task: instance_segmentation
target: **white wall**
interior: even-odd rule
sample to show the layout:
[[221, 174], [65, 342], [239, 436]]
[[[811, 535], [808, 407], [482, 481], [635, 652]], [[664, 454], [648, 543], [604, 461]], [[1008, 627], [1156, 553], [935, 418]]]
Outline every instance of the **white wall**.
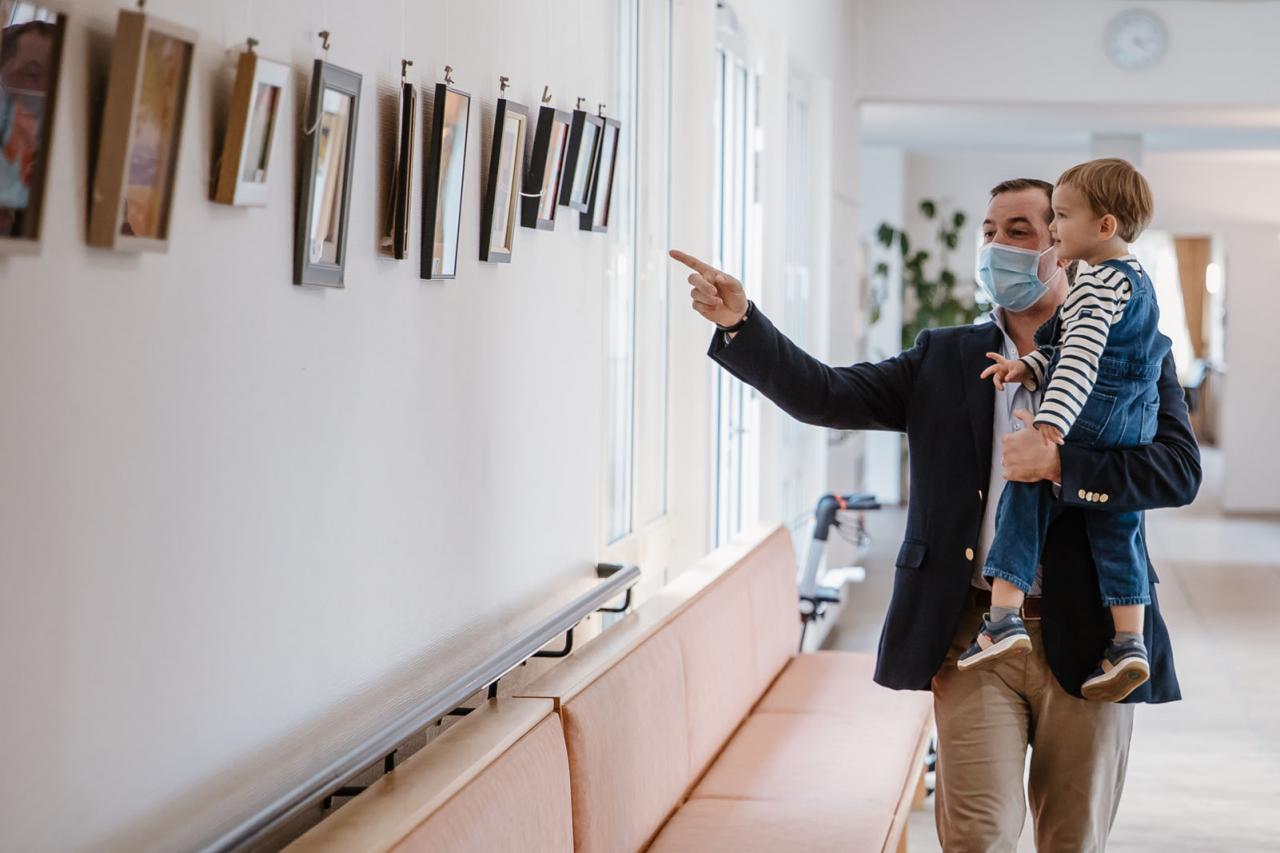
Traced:
[[[166, 850], [193, 847], [310, 772], [589, 580], [599, 558], [640, 560], [648, 590], [701, 555], [707, 546], [711, 452], [709, 330], [688, 308], [682, 274], [672, 274], [668, 517], [607, 548], [602, 538], [606, 237], [579, 232], [570, 217], [552, 234], [519, 231], [510, 267], [476, 262], [483, 132], [501, 73], [512, 76], [511, 98], [532, 106], [547, 83], [561, 106], [610, 100], [616, 86], [614, 4], [606, 2], [303, 2], [221, 4], [163, 0], [150, 10], [200, 31], [178, 172], [170, 254], [139, 257], [88, 249], [83, 241], [91, 104], [105, 70], [117, 4], [95, 0], [75, 5], [56, 120], [44, 253], [38, 258], [0, 259], [0, 380], [9, 408], [0, 423], [0, 679], [6, 696], [0, 731], [0, 848], [22, 850]], [[414, 58], [413, 78], [430, 84], [449, 61], [460, 86], [475, 95], [458, 279], [434, 284], [417, 279], [416, 203], [412, 258], [399, 263], [374, 254], [382, 215], [374, 191], [387, 162], [377, 128], [390, 122], [400, 57]], [[293, 140], [306, 79], [324, 27], [332, 31], [331, 61], [365, 74], [354, 174], [346, 290], [296, 288], [291, 281]], [[296, 72], [266, 209], [228, 209], [206, 202], [205, 183], [234, 56], [249, 33]], [[710, 244], [714, 7], [703, 0], [675, 0], [671, 241], [706, 255]], [[805, 25], [825, 40], [768, 52], [772, 87], [783, 81], [790, 55], [800, 54], [824, 76], [845, 73], [847, 12], [814, 1]], [[788, 17], [761, 0], [743, 9], [764, 41], [786, 30]], [[831, 138], [846, 146], [857, 114], [851, 97], [832, 107]], [[849, 168], [830, 177], [834, 193], [848, 193]], [[777, 267], [782, 248], [769, 241], [764, 257]]]
[[1280, 70], [1275, 61], [1275, 36], [1280, 30], [1280, 6], [1272, 3], [1166, 2], [1139, 4], [1163, 17], [1169, 34], [1169, 51], [1154, 73], [1130, 73], [1119, 70], [1106, 58], [1102, 39], [1109, 20], [1129, 5], [1111, 0], [1075, 0], [1069, 3], [1028, 3], [1023, 0], [972, 0], [962, 3], [940, 3], [933, 0], [861, 0], [863, 38], [859, 55], [863, 97], [873, 100], [1065, 102], [1069, 103], [1210, 104], [1276, 104]]

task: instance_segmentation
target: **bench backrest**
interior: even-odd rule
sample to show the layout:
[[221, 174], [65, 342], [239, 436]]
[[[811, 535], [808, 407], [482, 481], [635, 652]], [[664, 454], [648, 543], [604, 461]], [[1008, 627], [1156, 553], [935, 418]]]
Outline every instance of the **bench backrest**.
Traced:
[[294, 853], [317, 851], [431, 851], [435, 853], [489, 853], [502, 850], [531, 850], [566, 853], [573, 850], [567, 755], [561, 725], [549, 700], [505, 699], [491, 700], [452, 726], [423, 749], [288, 847]]
[[553, 698], [560, 709], [569, 757], [575, 848], [580, 853], [640, 850], [648, 844], [797, 648], [799, 626], [794, 552], [787, 529], [780, 527], [757, 533], [711, 554], [652, 599], [523, 692], [527, 695]]

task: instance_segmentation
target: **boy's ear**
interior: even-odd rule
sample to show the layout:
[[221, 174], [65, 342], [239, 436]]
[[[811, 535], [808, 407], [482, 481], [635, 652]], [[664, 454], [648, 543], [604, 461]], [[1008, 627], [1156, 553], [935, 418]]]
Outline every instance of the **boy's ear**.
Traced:
[[1113, 214], [1105, 214], [1100, 220], [1099, 228], [1100, 232], [1100, 238], [1103, 240], [1110, 240], [1115, 236], [1118, 230], [1118, 220]]

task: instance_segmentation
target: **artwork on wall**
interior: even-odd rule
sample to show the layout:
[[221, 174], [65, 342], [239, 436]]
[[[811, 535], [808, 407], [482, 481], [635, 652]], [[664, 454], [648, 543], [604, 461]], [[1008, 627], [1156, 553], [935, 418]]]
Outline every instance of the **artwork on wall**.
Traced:
[[111, 61], [89, 213], [88, 242], [94, 246], [140, 251], [165, 251], [168, 244], [172, 198], [195, 38], [193, 31], [140, 12], [122, 10], [119, 14]]
[[593, 171], [597, 157], [597, 151], [602, 135], [604, 120], [601, 116], [590, 115], [579, 108], [573, 111], [567, 152], [561, 186], [559, 203], [583, 213], [587, 210], [594, 177]]
[[412, 65], [411, 61], [402, 59], [397, 131], [386, 223], [387, 233], [382, 244], [384, 249], [390, 250], [393, 257], [399, 260], [407, 257], [411, 205], [410, 198], [412, 181], [417, 102], [417, 88], [406, 79], [407, 67]]
[[553, 231], [568, 144], [571, 119], [570, 113], [547, 105], [548, 95], [544, 89], [544, 102], [539, 111], [528, 170], [523, 182], [525, 190], [522, 194], [521, 223], [524, 227]]
[[301, 141], [302, 167], [296, 218], [294, 283], [342, 287], [344, 281], [349, 203], [362, 79], [361, 75], [317, 59], [314, 65], [307, 113]]
[[57, 8], [38, 3], [0, 0], [0, 252], [34, 252], [39, 248], [42, 216], [63, 43], [67, 19]]
[[249, 49], [240, 55], [231, 99], [226, 132], [213, 194], [214, 202], [232, 205], [265, 205], [267, 200], [267, 180], [281, 104], [289, 75], [289, 68], [282, 64], [261, 58], [254, 50], [257, 40], [249, 39]]
[[422, 220], [422, 256], [420, 277], [424, 279], [452, 279], [456, 275], [469, 119], [471, 100], [469, 95], [452, 87], [452, 67], [446, 66], [445, 82], [436, 85], [430, 111], [432, 116], [424, 176], [424, 200]]
[[[497, 101], [488, 178], [481, 215], [480, 261], [494, 263], [509, 263], [512, 255], [525, 161], [525, 145], [528, 109], [503, 97]], [[501, 90], [506, 91], [507, 77], [501, 77]]]
[[589, 198], [587, 210], [579, 214], [579, 224], [580, 230], [604, 232], [608, 230], [620, 137], [620, 123], [613, 119], [605, 118], [597, 157], [593, 170], [593, 183]]

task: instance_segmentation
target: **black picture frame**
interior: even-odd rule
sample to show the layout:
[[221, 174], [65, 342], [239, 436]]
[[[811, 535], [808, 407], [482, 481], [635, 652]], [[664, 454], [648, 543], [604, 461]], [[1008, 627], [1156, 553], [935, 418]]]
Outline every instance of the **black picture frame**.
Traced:
[[587, 210], [579, 214], [579, 230], [604, 233], [608, 231], [609, 220], [612, 207], [614, 185], [616, 181], [616, 166], [621, 134], [619, 121], [612, 119], [605, 119], [592, 175], [592, 186]]
[[[481, 214], [479, 260], [488, 263], [510, 263], [513, 251], [513, 246], [520, 210], [522, 179], [526, 168], [525, 157], [529, 111], [522, 105], [501, 97], [496, 105], [488, 173]], [[504, 240], [496, 245], [493, 241], [494, 235], [499, 229]]]
[[[424, 280], [442, 280], [456, 278], [463, 192], [465, 181], [471, 95], [440, 82], [434, 87], [431, 105], [423, 110], [430, 113], [432, 122], [427, 137], [427, 159], [425, 163], [421, 239], [422, 246], [420, 276]], [[439, 229], [444, 237], [437, 248], [436, 234]]]
[[398, 260], [406, 259], [408, 253], [414, 152], [416, 143], [417, 105], [417, 89], [411, 82], [402, 81], [399, 105], [396, 143], [388, 204], [385, 247], [390, 249], [392, 257]]
[[[38, 40], [47, 40], [47, 53], [45, 57], [45, 89], [35, 97], [43, 98], [42, 109], [39, 114], [34, 153], [29, 170], [16, 172], [18, 182], [24, 185], [25, 196], [20, 207], [16, 199], [11, 203], [0, 202], [0, 254], [34, 254], [40, 252], [43, 216], [52, 150], [54, 120], [57, 108], [63, 55], [63, 46], [68, 26], [68, 16], [63, 2], [43, 2], [37, 1], [26, 8], [29, 18], [8, 26], [0, 18], [0, 45], [10, 38], [36, 36]], [[17, 2], [0, 2], [0, 11], [11, 13]], [[19, 195], [20, 191], [11, 186], [0, 186], [5, 191], [4, 196]]]
[[[307, 114], [300, 138], [301, 152], [296, 217], [294, 283], [342, 288], [344, 283], [353, 163], [356, 146], [362, 79], [360, 74], [317, 59], [313, 66]], [[330, 198], [321, 200], [322, 210], [316, 204], [318, 176], [325, 182], [319, 191]], [[341, 184], [330, 185], [330, 169], [336, 167]], [[333, 256], [327, 259], [325, 245], [333, 243]], [[316, 240], [317, 228], [322, 228], [326, 236]], [[334, 235], [332, 218], [337, 215], [337, 229]], [[333, 147], [340, 137], [341, 147]]]
[[574, 110], [560, 194], [559, 204], [584, 213], [588, 209], [590, 192], [594, 179], [594, 168], [597, 152], [605, 121], [603, 117], [589, 114], [582, 110]]
[[522, 227], [549, 231], [554, 230], [561, 186], [567, 156], [572, 117], [569, 112], [545, 105], [540, 108], [524, 185], [528, 189], [522, 194], [521, 223]]

